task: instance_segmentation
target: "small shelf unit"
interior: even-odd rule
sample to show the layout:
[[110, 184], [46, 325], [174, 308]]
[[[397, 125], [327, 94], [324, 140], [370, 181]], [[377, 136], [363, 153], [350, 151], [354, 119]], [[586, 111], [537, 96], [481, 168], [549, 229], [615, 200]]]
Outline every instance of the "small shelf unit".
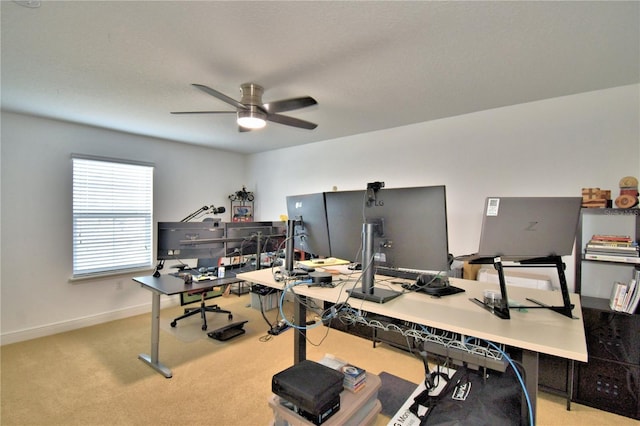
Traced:
[[627, 282], [632, 278], [635, 267], [640, 269], [640, 264], [631, 261], [627, 262], [620, 259], [613, 261], [606, 260], [586, 259], [584, 255], [585, 245], [593, 234], [606, 234], [629, 235], [636, 241], [640, 241], [640, 209], [592, 208], [582, 208], [576, 241], [575, 270], [575, 291], [580, 294], [589, 358], [588, 363], [576, 363], [576, 373], [574, 379], [572, 400], [585, 405], [640, 420], [640, 322], [640, 315], [612, 311], [609, 306], [609, 296], [615, 280]]

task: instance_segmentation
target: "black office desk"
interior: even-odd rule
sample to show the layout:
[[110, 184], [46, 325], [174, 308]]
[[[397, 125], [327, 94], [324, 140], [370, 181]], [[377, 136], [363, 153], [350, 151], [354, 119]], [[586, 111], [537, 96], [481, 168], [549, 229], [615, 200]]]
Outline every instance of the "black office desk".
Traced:
[[167, 378], [172, 378], [172, 373], [170, 369], [159, 362], [159, 343], [160, 295], [174, 295], [189, 291], [198, 290], [208, 290], [214, 287], [224, 286], [243, 281], [235, 277], [218, 278], [213, 280], [207, 280], [185, 284], [183, 279], [170, 275], [161, 275], [160, 277], [148, 276], [134, 277], [133, 280], [152, 292], [152, 309], [151, 332], [151, 350], [150, 355], [145, 354], [141, 354], [137, 357]]

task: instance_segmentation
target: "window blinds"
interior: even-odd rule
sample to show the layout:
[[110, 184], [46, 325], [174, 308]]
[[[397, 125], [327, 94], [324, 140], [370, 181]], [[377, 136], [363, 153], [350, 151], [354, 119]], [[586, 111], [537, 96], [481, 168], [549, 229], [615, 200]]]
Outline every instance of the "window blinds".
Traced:
[[152, 250], [153, 166], [120, 162], [113, 160], [101, 160], [73, 157], [73, 277], [80, 277], [93, 274], [112, 273], [152, 266]]

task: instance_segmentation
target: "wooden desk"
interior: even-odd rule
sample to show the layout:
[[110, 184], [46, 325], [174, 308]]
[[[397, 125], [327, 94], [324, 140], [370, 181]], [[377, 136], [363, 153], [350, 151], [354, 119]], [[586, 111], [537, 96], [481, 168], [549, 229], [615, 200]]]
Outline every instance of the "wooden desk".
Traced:
[[[468, 300], [474, 297], [483, 300], [483, 290], [488, 289], [499, 291], [499, 285], [452, 278], [450, 284], [465, 289], [464, 293], [438, 298], [419, 293], [408, 293], [382, 304], [349, 298], [348, 302], [352, 308], [435, 328], [523, 349], [522, 361], [526, 372], [526, 384], [535, 417], [538, 381], [538, 354], [542, 353], [578, 361], [587, 362], [587, 348], [582, 318], [572, 319], [546, 309], [531, 309], [527, 311], [512, 310], [510, 320], [503, 320]], [[348, 281], [333, 288], [311, 287], [300, 285], [295, 287], [296, 294], [304, 298], [308, 297], [333, 303], [345, 302], [348, 297], [346, 290], [356, 285], [353, 276]], [[509, 287], [509, 296], [511, 301], [528, 304], [525, 299], [529, 297], [551, 305], [558, 304], [562, 299], [561, 293], [517, 287]], [[276, 282], [270, 269], [238, 274], [239, 279], [283, 290], [285, 282]], [[306, 354], [306, 342], [304, 333], [295, 333], [294, 362], [304, 361]], [[572, 314], [577, 317], [582, 316], [579, 295], [571, 294], [571, 301], [575, 306]], [[303, 303], [296, 303], [295, 318], [299, 322], [307, 317]], [[401, 287], [390, 283], [386, 277], [383, 284], [376, 280], [376, 285], [402, 291]], [[334, 283], [340, 282], [334, 278]]]
[[138, 358], [166, 377], [171, 379], [172, 375], [171, 370], [159, 362], [159, 331], [160, 295], [173, 295], [195, 290], [208, 290], [214, 287], [224, 286], [239, 282], [244, 280], [235, 277], [221, 278], [196, 282], [186, 285], [183, 279], [170, 275], [162, 275], [158, 277], [150, 276], [134, 277], [133, 280], [138, 283], [144, 288], [152, 292], [151, 335], [151, 350], [149, 355], [145, 354], [140, 354]]

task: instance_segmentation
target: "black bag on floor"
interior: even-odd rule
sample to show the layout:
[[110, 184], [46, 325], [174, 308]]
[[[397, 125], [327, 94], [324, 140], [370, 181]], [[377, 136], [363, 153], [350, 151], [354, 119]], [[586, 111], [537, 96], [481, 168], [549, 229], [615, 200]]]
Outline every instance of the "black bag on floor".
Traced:
[[[471, 370], [465, 367], [460, 367], [448, 381], [444, 389], [436, 396], [429, 396], [426, 391], [416, 397], [410, 410], [421, 419], [421, 425], [437, 425], [446, 426], [471, 425], [476, 426], [521, 425], [521, 411], [522, 389], [518, 380], [512, 369], [508, 368], [505, 373], [501, 373], [489, 370], [486, 379], [482, 375], [483, 370]], [[421, 416], [419, 406], [425, 407], [429, 410]]]

